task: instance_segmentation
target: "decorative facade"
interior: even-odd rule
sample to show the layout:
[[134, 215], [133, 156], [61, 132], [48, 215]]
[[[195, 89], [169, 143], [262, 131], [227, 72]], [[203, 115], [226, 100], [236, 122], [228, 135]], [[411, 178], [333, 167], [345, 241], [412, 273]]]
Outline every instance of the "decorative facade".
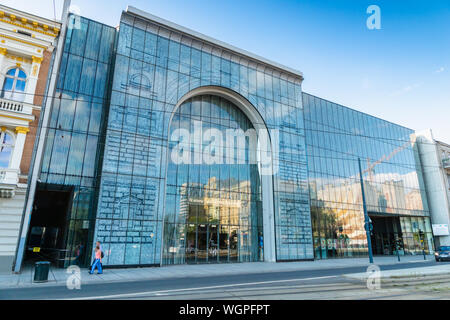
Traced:
[[0, 141], [0, 270], [11, 270], [13, 259], [15, 255], [27, 187], [28, 176], [38, 124], [54, 47], [54, 41], [58, 36], [60, 28], [60, 23], [0, 5]]

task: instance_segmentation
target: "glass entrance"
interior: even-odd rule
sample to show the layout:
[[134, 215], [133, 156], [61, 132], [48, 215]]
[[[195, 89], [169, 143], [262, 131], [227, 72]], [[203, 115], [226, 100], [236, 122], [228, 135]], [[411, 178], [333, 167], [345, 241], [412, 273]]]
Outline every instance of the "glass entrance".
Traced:
[[372, 250], [374, 255], [390, 255], [397, 254], [397, 250], [401, 251], [400, 245], [402, 237], [402, 230], [401, 230], [399, 217], [394, 216], [390, 217], [388, 216], [384, 216], [370, 215], [370, 219], [372, 220], [373, 228], [371, 235]]
[[198, 225], [197, 232], [197, 236], [198, 240], [197, 245], [197, 258], [196, 262], [199, 263], [206, 263], [207, 261], [207, 240], [208, 236], [207, 231], [207, 226], [203, 224], [202, 225]]
[[[164, 226], [163, 264], [196, 263], [216, 263], [258, 261], [263, 260], [261, 246], [262, 240], [262, 213], [260, 175], [256, 158], [257, 143], [256, 132], [245, 114], [230, 102], [217, 96], [206, 95], [189, 99], [179, 107], [171, 122], [169, 136], [169, 152]], [[228, 140], [230, 131], [235, 134], [232, 141]]]
[[185, 249], [186, 261], [188, 263], [195, 263], [196, 261], [197, 236], [197, 226], [194, 224], [190, 224], [187, 226], [186, 245], [186, 251]]

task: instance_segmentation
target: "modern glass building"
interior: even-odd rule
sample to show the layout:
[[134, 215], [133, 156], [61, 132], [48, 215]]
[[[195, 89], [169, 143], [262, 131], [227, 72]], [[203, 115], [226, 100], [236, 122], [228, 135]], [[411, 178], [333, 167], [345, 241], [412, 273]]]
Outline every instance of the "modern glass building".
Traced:
[[[192, 262], [235, 262], [267, 260], [313, 259], [310, 225], [309, 204], [301, 94], [301, 74], [252, 57], [202, 36], [136, 10], [130, 9], [122, 15], [119, 32], [107, 128], [96, 221], [95, 238], [102, 242], [107, 255], [106, 264], [118, 265], [187, 263]], [[261, 162], [247, 162], [251, 146], [245, 145], [243, 161], [230, 161], [222, 156], [221, 160], [210, 164], [203, 161], [196, 163], [194, 153], [192, 159], [177, 165], [171, 160], [172, 149], [179, 141], [172, 141], [173, 131], [178, 128], [193, 129], [196, 120], [204, 130], [215, 129], [223, 133], [226, 129], [243, 130], [253, 128], [266, 132], [275, 128], [287, 143], [280, 146], [283, 157], [276, 159], [279, 171], [261, 176]], [[203, 153], [209, 142], [203, 135]], [[195, 149], [195, 141], [191, 141], [190, 148]]]
[[[71, 16], [71, 27], [67, 30], [55, 95], [53, 103], [43, 157], [29, 229], [26, 250], [26, 258], [33, 259], [32, 247], [43, 247], [41, 254], [62, 266], [74, 262], [84, 264], [90, 264], [88, 249], [93, 237], [93, 229], [96, 223], [95, 207], [97, 203], [98, 187], [98, 171], [104, 143], [104, 123], [108, 113], [110, 95], [109, 86], [114, 58], [116, 32], [114, 28], [80, 17]], [[82, 245], [78, 259], [77, 254], [80, 245]]]
[[413, 131], [303, 93], [301, 73], [136, 9], [129, 7], [121, 16], [120, 26], [116, 29], [71, 14], [58, 78], [58, 92], [54, 100], [28, 239], [29, 247], [39, 228], [54, 230], [47, 235], [63, 266], [73, 264], [90, 265], [94, 242], [99, 240], [105, 253], [104, 266], [119, 266], [307, 260], [349, 256], [367, 255], [367, 243], [364, 230], [357, 158], [362, 158], [369, 214], [375, 224], [374, 242], [378, 254], [392, 254], [391, 236], [399, 236], [404, 240], [404, 254], [419, 252], [417, 229], [425, 231], [427, 250], [432, 250], [427, 204], [423, 191], [420, 164], [410, 137]]
[[427, 201], [418, 151], [413, 130], [380, 119], [305, 93], [303, 99], [308, 161], [308, 170], [315, 255], [316, 259], [367, 255], [368, 249], [367, 245], [358, 159], [361, 161], [367, 210], [373, 226], [371, 241], [374, 254], [401, 254], [421, 254], [423, 249], [427, 252], [433, 251], [433, 238]]

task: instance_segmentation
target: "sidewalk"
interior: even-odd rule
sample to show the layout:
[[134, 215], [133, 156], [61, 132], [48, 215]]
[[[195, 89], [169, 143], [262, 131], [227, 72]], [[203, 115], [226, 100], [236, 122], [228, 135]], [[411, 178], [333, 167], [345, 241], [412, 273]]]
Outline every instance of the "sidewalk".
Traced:
[[[135, 281], [188, 277], [197, 277], [225, 275], [291, 271], [314, 270], [355, 267], [358, 266], [369, 266], [368, 258], [344, 258], [342, 259], [335, 259], [297, 262], [281, 262], [277, 263], [261, 262], [226, 264], [220, 264], [178, 265], [159, 267], [105, 269], [103, 275], [89, 275], [86, 268], [81, 269], [81, 284], [116, 282]], [[51, 268], [50, 270], [48, 282], [42, 283], [33, 283], [34, 269], [31, 267], [23, 269], [21, 274], [0, 274], [0, 288], [16, 288], [66, 285], [66, 281], [71, 274], [67, 273], [66, 269]], [[396, 256], [378, 257], [374, 257], [374, 263], [378, 265], [419, 262], [429, 262], [434, 260], [433, 256], [427, 256], [427, 260], [425, 261], [421, 255], [415, 256], [402, 256], [399, 263]], [[450, 264], [441, 264], [443, 265], [422, 268], [404, 269], [403, 270], [410, 270], [417, 269], [423, 270], [432, 268], [433, 272], [450, 273]], [[401, 270], [397, 270], [401, 275]], [[394, 271], [385, 271], [393, 273]], [[359, 274], [361, 278], [363, 274]]]
[[[414, 268], [391, 270], [381, 271], [381, 281], [384, 282], [403, 281], [407, 278], [409, 279], [442, 278], [443, 276], [450, 277], [450, 264], [440, 263], [439, 265], [433, 266], [427, 266], [419, 268]], [[369, 273], [355, 273], [343, 275], [346, 277], [359, 280], [366, 281], [369, 276]]]

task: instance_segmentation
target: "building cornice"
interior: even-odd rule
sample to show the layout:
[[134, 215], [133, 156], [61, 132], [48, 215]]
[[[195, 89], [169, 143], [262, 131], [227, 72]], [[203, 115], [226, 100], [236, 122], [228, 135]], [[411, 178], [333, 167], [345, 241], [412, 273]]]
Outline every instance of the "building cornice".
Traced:
[[[1, 10], [0, 13], [0, 22], [1, 22], [9, 24], [22, 28], [29, 30], [49, 36], [53, 37], [57, 37], [59, 33], [59, 29], [55, 28], [53, 33], [52, 33], [37, 29], [36, 27], [32, 27], [27, 25], [23, 23], [17, 23], [11, 20], [8, 20], [4, 18], [1, 18]], [[48, 29], [48, 26], [45, 27]]]
[[1, 112], [0, 110], [0, 118], [3, 117], [16, 120], [20, 120], [28, 122], [30, 122], [34, 121], [35, 117], [32, 115], [19, 115], [21, 116], [8, 114], [4, 112]]
[[49, 36], [53, 37], [57, 37], [60, 31], [61, 23], [44, 18], [2, 5], [0, 5], [0, 21], [39, 33]]
[[[0, 34], [0, 38], [2, 38], [18, 42], [25, 44], [27, 44], [31, 46], [40, 48], [45, 50], [51, 45], [45, 46], [45, 45], [30, 41], [19, 38], [21, 37], [10, 35], [4, 34]], [[4, 45], [3, 42], [2, 44]]]
[[5, 57], [9, 59], [18, 61], [19, 63], [32, 64], [32, 59], [28, 59], [23, 57], [9, 54], [6, 54]]

